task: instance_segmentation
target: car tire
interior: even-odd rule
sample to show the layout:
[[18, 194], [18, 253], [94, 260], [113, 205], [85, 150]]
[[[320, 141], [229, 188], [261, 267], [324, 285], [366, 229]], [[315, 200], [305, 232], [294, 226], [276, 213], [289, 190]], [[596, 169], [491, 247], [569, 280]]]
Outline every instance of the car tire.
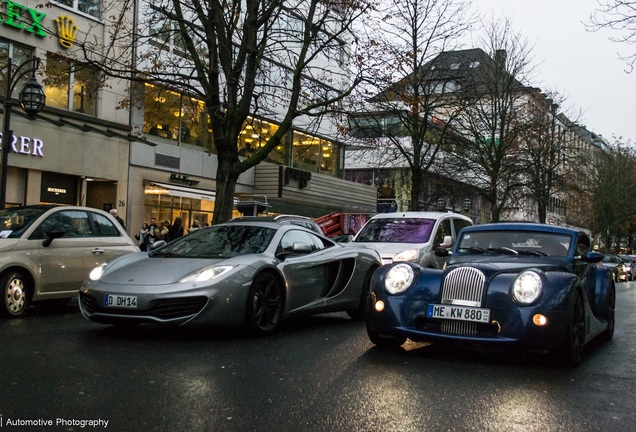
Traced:
[[257, 275], [254, 279], [250, 288], [247, 300], [246, 315], [245, 322], [249, 331], [256, 335], [265, 335], [273, 333], [278, 326], [282, 318], [283, 312], [283, 292], [282, 285], [278, 278], [273, 274], [269, 272], [264, 272]]
[[377, 347], [384, 350], [396, 350], [400, 348], [406, 341], [407, 337], [395, 336], [379, 335], [376, 331], [371, 328], [367, 322], [366, 328], [368, 336], [372, 343]]
[[616, 297], [614, 284], [613, 284], [608, 292], [608, 308], [606, 320], [607, 322], [607, 327], [605, 331], [601, 335], [602, 340], [607, 341], [612, 340], [614, 334], [615, 324], [615, 297]]
[[0, 315], [11, 318], [21, 316], [25, 311], [29, 304], [29, 288], [27, 282], [21, 273], [15, 271], [11, 271], [4, 274], [0, 277], [0, 285], [2, 292], [2, 296], [0, 300]]
[[580, 295], [577, 293], [570, 313], [565, 336], [563, 340], [561, 349], [558, 352], [558, 357], [561, 363], [565, 366], [573, 367], [578, 365], [582, 361], [583, 347], [585, 340], [585, 315], [583, 301]]
[[357, 309], [351, 309], [346, 311], [349, 317], [353, 319], [359, 321], [365, 318], [368, 302], [370, 290], [370, 285], [371, 279], [377, 267], [375, 267], [370, 269], [365, 277], [362, 288], [359, 303]]

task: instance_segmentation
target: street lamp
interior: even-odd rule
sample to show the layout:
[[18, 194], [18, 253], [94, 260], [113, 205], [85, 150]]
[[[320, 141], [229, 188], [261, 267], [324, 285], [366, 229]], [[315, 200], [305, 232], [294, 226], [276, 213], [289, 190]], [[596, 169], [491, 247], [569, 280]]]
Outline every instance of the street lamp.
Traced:
[[437, 202], [437, 210], [441, 212], [445, 210], [446, 208], [446, 203], [444, 199], [443, 198], [439, 198]]
[[467, 213], [470, 212], [470, 211], [472, 207], [472, 203], [470, 199], [471, 198], [465, 198], [462, 203], [462, 208], [466, 214]]
[[6, 198], [8, 162], [8, 155], [11, 150], [11, 144], [13, 140], [13, 132], [10, 128], [10, 116], [12, 104], [11, 96], [18, 82], [25, 76], [30, 73], [31, 75], [19, 95], [19, 102], [29, 119], [33, 119], [36, 114], [41, 111], [45, 104], [45, 95], [41, 86], [35, 78], [35, 72], [38, 68], [40, 60], [36, 57], [25, 61], [18, 66], [14, 72], [12, 69], [12, 58], [8, 57], [6, 79], [7, 80], [4, 109], [4, 131], [2, 137], [2, 155], [0, 184], [0, 209], [4, 209], [6, 202]]

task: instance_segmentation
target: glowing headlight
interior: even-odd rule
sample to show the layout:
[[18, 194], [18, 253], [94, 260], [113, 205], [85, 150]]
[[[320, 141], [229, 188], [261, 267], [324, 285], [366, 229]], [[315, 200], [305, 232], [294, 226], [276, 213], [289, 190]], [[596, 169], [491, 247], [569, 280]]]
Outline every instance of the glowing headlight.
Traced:
[[105, 269], [106, 264], [104, 263], [93, 269], [89, 274], [89, 279], [93, 281], [96, 281], [100, 279], [104, 272], [104, 267]]
[[419, 257], [419, 250], [415, 249], [409, 249], [411, 250], [406, 250], [399, 253], [394, 256], [393, 259], [394, 262], [398, 261], [405, 262], [417, 262], [417, 261]]
[[386, 291], [392, 294], [397, 294], [403, 292], [410, 287], [414, 279], [414, 272], [410, 265], [400, 264], [393, 267], [386, 273], [385, 286]]
[[542, 280], [539, 274], [533, 271], [527, 271], [520, 274], [515, 281], [512, 288], [513, 296], [516, 301], [523, 304], [529, 304], [534, 302], [540, 295], [542, 291]]
[[185, 283], [204, 282], [209, 280], [233, 268], [233, 266], [215, 266], [202, 269], [185, 277], [178, 282], [181, 283]]

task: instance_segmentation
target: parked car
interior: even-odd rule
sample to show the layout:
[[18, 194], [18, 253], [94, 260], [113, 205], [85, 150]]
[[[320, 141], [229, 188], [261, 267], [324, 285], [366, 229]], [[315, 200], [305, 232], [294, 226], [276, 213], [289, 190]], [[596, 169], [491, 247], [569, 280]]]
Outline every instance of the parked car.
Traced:
[[401, 346], [406, 340], [454, 343], [470, 346], [482, 344], [491, 347], [549, 351], [566, 364], [575, 365], [581, 361], [583, 345], [599, 335], [608, 340], [612, 338], [614, 329], [615, 286], [609, 269], [598, 264], [604, 255], [590, 250], [590, 239], [585, 232], [565, 227], [527, 223], [495, 223], [463, 228], [452, 252], [438, 247], [437, 253], [450, 256], [445, 270], [425, 268], [414, 263], [398, 262], [381, 267], [372, 278], [370, 301], [366, 323], [369, 339], [378, 347], [393, 348]]
[[630, 281], [634, 280], [634, 263], [630, 255], [624, 254], [618, 254], [619, 257], [623, 263], [623, 268], [625, 272], [626, 273], [625, 278], [626, 281]]
[[80, 311], [87, 319], [99, 323], [121, 325], [153, 323], [169, 326], [191, 325], [230, 326], [244, 325], [253, 333], [262, 335], [274, 332], [282, 320], [297, 315], [337, 311], [346, 311], [352, 318], [363, 319], [371, 276], [381, 264], [378, 252], [362, 247], [344, 247], [306, 228], [293, 224], [272, 222], [259, 220], [239, 220], [204, 228], [152, 250], [147, 254], [123, 256], [99, 266], [92, 271], [80, 290]]
[[613, 280], [616, 282], [623, 281], [627, 281], [627, 272], [624, 265], [622, 259], [618, 255], [614, 254], [605, 254], [601, 262], [605, 266], [611, 271]]
[[324, 235], [323, 231], [320, 226], [309, 218], [304, 216], [282, 214], [284, 215], [270, 216], [243, 216], [234, 218], [229, 222], [242, 221], [270, 221], [282, 224], [291, 224], [305, 227], [319, 234]]
[[0, 316], [15, 317], [22, 315], [30, 303], [46, 300], [67, 301], [75, 297], [86, 275], [96, 266], [120, 255], [140, 251], [118, 222], [107, 212], [93, 208], [72, 206], [32, 205], [0, 210], [0, 287], [2, 295], [0, 299]]
[[441, 268], [446, 260], [435, 256], [434, 249], [440, 246], [451, 247], [461, 229], [472, 224], [471, 219], [461, 214], [449, 212], [395, 212], [378, 214], [369, 219], [349, 244], [358, 245], [363, 244], [376, 250], [381, 254], [383, 265], [396, 261], [408, 261], [416, 263], [424, 267]]

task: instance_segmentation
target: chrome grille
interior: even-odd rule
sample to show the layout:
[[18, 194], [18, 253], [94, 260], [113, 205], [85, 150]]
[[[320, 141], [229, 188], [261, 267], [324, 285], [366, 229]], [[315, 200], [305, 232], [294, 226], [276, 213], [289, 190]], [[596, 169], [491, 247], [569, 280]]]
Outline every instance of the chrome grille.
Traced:
[[480, 271], [472, 267], [460, 267], [449, 272], [446, 276], [444, 280], [441, 297], [441, 303], [468, 306], [481, 307], [485, 284], [485, 275]]
[[477, 323], [452, 320], [444, 320], [441, 324], [440, 328], [441, 332], [448, 334], [454, 335], [467, 336], [478, 336]]

